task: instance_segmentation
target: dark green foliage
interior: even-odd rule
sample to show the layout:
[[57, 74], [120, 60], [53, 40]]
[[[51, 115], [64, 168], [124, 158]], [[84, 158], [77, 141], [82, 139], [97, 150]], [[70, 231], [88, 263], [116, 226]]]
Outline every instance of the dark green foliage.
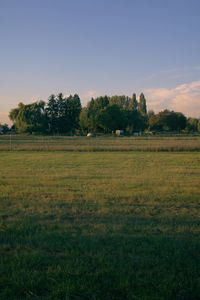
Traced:
[[120, 107], [120, 108], [124, 110], [128, 109], [131, 98], [128, 98], [130, 97], [124, 95], [120, 96], [115, 95], [115, 96], [110, 97], [109, 100], [110, 105], [116, 105]]
[[138, 110], [127, 110], [123, 112], [125, 113], [124, 114], [126, 119], [126, 131], [130, 133], [134, 132], [134, 131], [136, 132], [140, 131], [144, 129], [143, 116], [142, 117]]
[[136, 94], [135, 93], [131, 96], [133, 97], [129, 100], [128, 109], [131, 110], [136, 111], [138, 108], [138, 103], [136, 99]]
[[108, 132], [117, 130], [118, 128], [123, 129], [125, 128], [125, 115], [118, 105], [114, 104], [112, 105], [108, 105], [97, 114], [97, 122], [98, 126], [104, 130], [104, 132]]
[[147, 113], [146, 101], [145, 97], [143, 93], [141, 93], [139, 98], [138, 109], [142, 116], [145, 116]]
[[9, 133], [10, 129], [8, 125], [9, 124], [2, 124], [0, 123], [1, 132], [0, 133], [5, 134]]
[[83, 132], [87, 131], [111, 133], [117, 129], [124, 130], [129, 133], [131, 133], [134, 131], [141, 131], [147, 128], [147, 120], [146, 115], [140, 112], [138, 106], [135, 93], [131, 98], [125, 95], [108, 97], [109, 96], [99, 97], [95, 99], [92, 98], [85, 109], [82, 112], [80, 118], [81, 120], [80, 125]]
[[45, 133], [47, 130], [48, 123], [47, 122], [47, 117], [45, 109], [45, 102], [43, 101], [38, 101], [40, 102], [35, 102], [31, 104], [26, 105], [22, 103], [19, 103], [18, 108], [14, 109], [12, 109], [9, 115], [10, 119], [14, 122], [17, 132], [22, 133]]
[[20, 102], [16, 109], [12, 109], [9, 116], [14, 123], [14, 127], [18, 133], [28, 133], [69, 134], [93, 132], [98, 133], [112, 133], [117, 129], [122, 130], [126, 133], [131, 134], [134, 132], [141, 132], [148, 128], [151, 130], [162, 131], [181, 131], [185, 129], [186, 132], [191, 132], [200, 131], [200, 123], [199, 119], [190, 118], [188, 119], [181, 113], [167, 110], [167, 109], [156, 114], [152, 111], [147, 111], [146, 99], [143, 93], [140, 94], [138, 103], [135, 93], [130, 97], [124, 95], [118, 96], [101, 96], [88, 102], [87, 106], [82, 109], [80, 98], [77, 94], [65, 98], [61, 92], [57, 96], [51, 95], [46, 103], [41, 101], [26, 105]]
[[147, 114], [148, 119], [149, 121], [150, 117], [155, 115], [155, 112], [153, 110], [149, 110]]
[[46, 110], [48, 118], [49, 130], [51, 132], [57, 132], [58, 130], [58, 104], [55, 95], [52, 94], [49, 98]]
[[187, 121], [185, 130], [188, 132], [194, 132], [198, 131], [198, 128], [199, 120], [194, 118], [188, 118]]
[[17, 132], [22, 133], [52, 133], [50, 134], [59, 133], [74, 133], [77, 128], [79, 128], [79, 117], [81, 110], [81, 104], [79, 96], [76, 93], [74, 96], [70, 95], [69, 97], [65, 98], [63, 97], [62, 92], [56, 96], [55, 95], [51, 95], [48, 100], [47, 104], [43, 101], [41, 101], [26, 105], [20, 102], [16, 109], [12, 109], [9, 115], [10, 118], [14, 123]]
[[92, 98], [90, 102], [89, 102], [87, 106], [88, 116], [88, 121], [89, 125], [88, 130], [89, 132], [91, 130], [95, 132], [102, 131], [102, 128], [99, 123], [99, 117], [101, 114], [102, 110], [109, 104], [109, 100], [107, 96], [103, 96], [105, 97], [99, 97], [95, 99]]
[[152, 130], [156, 130], [163, 131], [161, 130], [168, 131], [179, 131], [184, 129], [186, 125], [186, 117], [181, 113], [176, 112], [167, 110], [163, 110], [165, 111], [160, 112], [157, 114], [152, 114], [149, 119], [149, 128]]
[[89, 129], [89, 124], [88, 111], [87, 107], [83, 107], [80, 114], [80, 122], [79, 122], [81, 130], [83, 133], [87, 133], [87, 132]]
[[54, 95], [50, 96], [49, 100], [47, 104], [47, 108], [46, 108], [49, 125], [49, 132], [52, 133], [74, 133], [75, 131], [79, 126], [79, 117], [81, 110], [81, 104], [79, 96], [76, 93], [74, 96], [70, 95], [69, 97], [65, 98], [63, 97], [62, 92], [55, 97]]

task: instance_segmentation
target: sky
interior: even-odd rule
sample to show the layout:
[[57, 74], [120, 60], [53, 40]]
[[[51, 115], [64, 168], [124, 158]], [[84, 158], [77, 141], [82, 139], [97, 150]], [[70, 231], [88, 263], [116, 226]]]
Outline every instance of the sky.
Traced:
[[65, 95], [78, 93], [84, 106], [91, 98], [101, 95], [128, 95], [144, 93], [146, 97], [148, 109], [152, 109], [157, 112], [166, 108], [183, 112], [186, 116], [200, 117], [200, 4], [200, 0], [0, 0], [0, 123], [8, 122], [8, 114], [11, 109], [17, 107], [19, 102], [28, 103], [40, 100], [47, 100], [50, 95], [61, 92]]

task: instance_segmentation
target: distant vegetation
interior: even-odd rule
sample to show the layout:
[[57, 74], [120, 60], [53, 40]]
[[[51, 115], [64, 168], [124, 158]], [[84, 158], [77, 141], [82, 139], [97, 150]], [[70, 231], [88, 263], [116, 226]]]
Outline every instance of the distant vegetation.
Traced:
[[93, 138], [89, 138], [85, 136], [53, 136], [47, 135], [43, 136], [35, 135], [0, 135], [0, 151], [4, 150], [23, 151], [25, 150], [30, 151], [46, 151], [44, 152], [52, 151], [85, 152], [94, 152], [98, 151], [115, 152], [139, 151], [154, 152], [167, 152], [200, 151], [200, 136], [191, 134], [173, 134], [159, 134], [155, 136], [146, 135], [140, 136], [124, 136], [119, 138], [109, 135], [97, 135]]
[[9, 115], [10, 118], [14, 123], [17, 132], [22, 133], [74, 133], [79, 127], [79, 117], [81, 110], [81, 104], [80, 99], [78, 95], [70, 96], [66, 98], [63, 97], [62, 92], [56, 96], [52, 95], [49, 97], [48, 102], [41, 101], [26, 105], [19, 103], [18, 108], [12, 109]]
[[[77, 94], [66, 97], [61, 93], [56, 96], [52, 94], [46, 102], [40, 101], [25, 105], [20, 102], [17, 108], [11, 109], [9, 116], [13, 123], [12, 129], [17, 133], [36, 134], [64, 134], [68, 135], [81, 134], [86, 134], [87, 132], [100, 133], [111, 133], [118, 129], [123, 130], [127, 134], [131, 134], [134, 132], [142, 132], [146, 130], [153, 131], [164, 131], [169, 132], [178, 131], [193, 132], [200, 131], [200, 120], [193, 118], [187, 118], [180, 112], [169, 111], [167, 109], [156, 114], [152, 111], [147, 111], [146, 99], [143, 93], [140, 94], [138, 102], [134, 93], [132, 97], [124, 96], [114, 96], [110, 97], [106, 96], [97, 97], [96, 99], [91, 99], [86, 106], [82, 108], [80, 99]], [[2, 125], [0, 123], [1, 133], [6, 133], [10, 130], [6, 124]]]

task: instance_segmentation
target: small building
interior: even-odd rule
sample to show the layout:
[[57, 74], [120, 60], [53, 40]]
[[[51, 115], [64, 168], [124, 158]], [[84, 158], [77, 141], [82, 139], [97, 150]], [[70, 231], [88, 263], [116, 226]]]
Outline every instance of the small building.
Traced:
[[115, 134], [116, 132], [116, 135], [120, 136], [124, 134], [124, 130], [116, 130]]

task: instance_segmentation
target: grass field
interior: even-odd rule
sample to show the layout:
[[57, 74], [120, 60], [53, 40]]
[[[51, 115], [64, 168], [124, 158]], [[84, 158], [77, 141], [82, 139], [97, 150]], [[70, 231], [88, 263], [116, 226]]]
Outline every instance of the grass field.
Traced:
[[70, 136], [27, 136], [14, 135], [10, 136], [0, 136], [0, 150], [31, 150], [54, 151], [200, 151], [200, 135], [193, 136], [189, 135], [157, 136], [122, 137], [106, 136], [106, 135], [94, 137], [76, 136], [68, 137]]
[[1, 240], [0, 299], [64, 299], [200, 299], [200, 191], [200, 153], [196, 152], [80, 152], [52, 151], [0, 151], [0, 166]]

